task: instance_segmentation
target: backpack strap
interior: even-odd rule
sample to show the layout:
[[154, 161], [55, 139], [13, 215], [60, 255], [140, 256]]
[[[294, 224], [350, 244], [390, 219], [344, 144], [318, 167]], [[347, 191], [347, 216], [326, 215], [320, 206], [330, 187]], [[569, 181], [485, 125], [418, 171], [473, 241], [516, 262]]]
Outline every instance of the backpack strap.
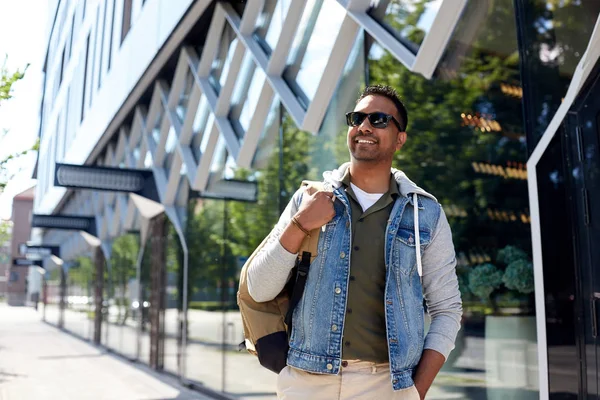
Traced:
[[[294, 310], [302, 297], [304, 290], [311, 262], [316, 258], [317, 254], [319, 236], [320, 232], [320, 227], [311, 231], [309, 236], [304, 239], [298, 254], [295, 269], [295, 280], [291, 291], [290, 298], [289, 307], [285, 317], [285, 321], [289, 335], [291, 334], [292, 318]], [[324, 190], [324, 186], [323, 182], [315, 181], [305, 181], [301, 183], [301, 188], [306, 188], [304, 193], [312, 194], [320, 190]], [[291, 278], [294, 279], [294, 273]]]

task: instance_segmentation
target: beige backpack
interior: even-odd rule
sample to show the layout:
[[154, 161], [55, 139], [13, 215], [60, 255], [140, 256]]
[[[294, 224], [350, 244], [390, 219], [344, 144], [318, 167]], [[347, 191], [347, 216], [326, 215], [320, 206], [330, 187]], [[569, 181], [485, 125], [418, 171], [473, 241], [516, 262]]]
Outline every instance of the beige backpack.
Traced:
[[[301, 246], [296, 263], [289, 280], [285, 287], [273, 300], [259, 303], [253, 300], [248, 291], [247, 278], [247, 271], [250, 264], [256, 255], [267, 242], [268, 237], [259, 245], [246, 262], [241, 270], [237, 300], [243, 323], [244, 336], [245, 340], [240, 345], [240, 350], [245, 349], [252, 354], [258, 356], [260, 364], [278, 374], [286, 365], [287, 355], [289, 347], [288, 340], [291, 333], [291, 324], [293, 311], [302, 296], [310, 264], [317, 255], [317, 251], [320, 229], [314, 229], [304, 240]], [[323, 182], [303, 181], [301, 187], [307, 187], [306, 192], [310, 194], [323, 189]]]

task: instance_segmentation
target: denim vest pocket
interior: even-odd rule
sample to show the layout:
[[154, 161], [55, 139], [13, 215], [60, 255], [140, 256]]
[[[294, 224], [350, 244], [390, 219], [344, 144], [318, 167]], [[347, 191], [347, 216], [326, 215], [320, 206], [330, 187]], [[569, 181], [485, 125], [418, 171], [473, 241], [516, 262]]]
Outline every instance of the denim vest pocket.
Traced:
[[[405, 228], [400, 227], [397, 231], [395, 238], [396, 241], [394, 254], [398, 269], [405, 275], [412, 275], [412, 273], [416, 271], [416, 241], [413, 229]], [[421, 254], [424, 248], [424, 247], [428, 245], [430, 241], [430, 233], [426, 231], [420, 230], [419, 232], [420, 236]]]

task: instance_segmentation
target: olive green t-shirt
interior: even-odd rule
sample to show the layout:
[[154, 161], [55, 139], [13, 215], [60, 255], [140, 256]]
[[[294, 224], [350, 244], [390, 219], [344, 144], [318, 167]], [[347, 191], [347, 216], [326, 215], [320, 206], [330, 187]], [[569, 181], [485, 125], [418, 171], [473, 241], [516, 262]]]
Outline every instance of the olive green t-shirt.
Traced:
[[351, 177], [348, 169], [342, 180], [350, 201], [352, 234], [349, 283], [346, 315], [343, 336], [342, 358], [346, 360], [360, 360], [380, 363], [389, 361], [388, 352], [385, 321], [384, 298], [386, 271], [384, 256], [385, 233], [388, 219], [396, 198], [400, 195], [396, 181], [390, 173], [390, 188], [374, 205], [363, 211], [350, 185]]

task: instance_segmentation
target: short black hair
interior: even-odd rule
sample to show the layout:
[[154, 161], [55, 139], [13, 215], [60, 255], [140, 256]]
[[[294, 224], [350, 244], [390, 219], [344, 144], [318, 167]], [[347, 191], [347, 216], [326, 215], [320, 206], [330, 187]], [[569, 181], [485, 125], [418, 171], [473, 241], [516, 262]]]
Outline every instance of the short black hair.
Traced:
[[407, 109], [401, 101], [397, 92], [393, 87], [386, 85], [372, 85], [366, 87], [362, 92], [357, 100], [357, 103], [363, 99], [368, 96], [380, 96], [385, 97], [393, 102], [395, 106], [400, 117], [400, 125], [404, 128], [403, 131], [406, 131], [408, 120]]

